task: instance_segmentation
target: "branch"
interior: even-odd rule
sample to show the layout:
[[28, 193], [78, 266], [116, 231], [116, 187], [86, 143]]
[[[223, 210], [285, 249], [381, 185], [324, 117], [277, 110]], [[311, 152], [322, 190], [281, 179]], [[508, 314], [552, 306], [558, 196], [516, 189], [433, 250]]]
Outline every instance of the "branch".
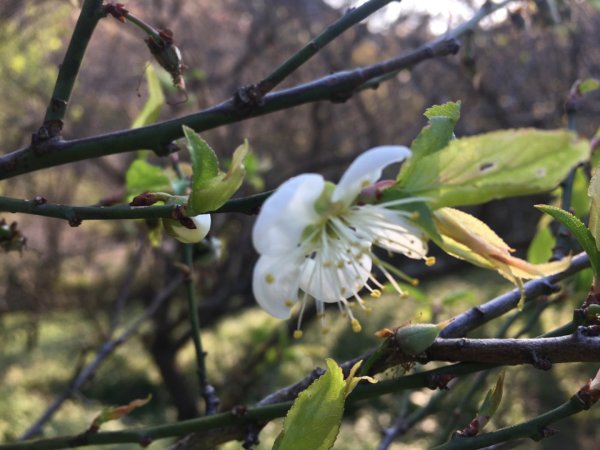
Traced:
[[51, 100], [46, 112], [44, 120], [44, 125], [40, 131], [45, 130], [45, 136], [38, 133], [37, 137], [43, 139], [58, 136], [62, 128], [62, 121], [65, 115], [73, 88], [89, 41], [98, 22], [103, 17], [101, 12], [102, 0], [84, 0], [83, 5], [64, 58], [61, 64]]
[[[445, 338], [458, 337], [463, 336], [474, 329], [493, 319], [498, 317], [517, 307], [521, 294], [518, 289], [514, 289], [483, 304], [475, 307], [459, 315], [454, 317], [452, 322], [440, 332], [440, 337]], [[589, 267], [589, 260], [586, 254], [582, 252], [573, 258], [570, 265], [565, 271], [549, 276], [533, 280], [525, 283], [524, 288], [525, 296], [526, 300], [532, 299], [540, 295], [552, 293], [555, 289], [556, 283], [577, 272], [585, 268]]]
[[321, 49], [349, 28], [388, 4], [395, 0], [369, 0], [358, 7], [349, 9], [342, 17], [330, 25], [321, 33], [283, 63], [264, 79], [256, 85], [252, 85], [241, 89], [244, 93], [238, 92], [238, 94], [242, 94], [250, 95], [252, 100], [260, 102], [264, 96], [278, 85], [293, 72], [312, 57]]
[[[67, 220], [73, 226], [77, 226], [84, 220], [112, 220], [135, 219], [168, 218], [174, 218], [173, 212], [176, 206], [169, 205], [141, 207], [134, 207], [127, 205], [122, 205], [109, 207], [99, 206], [76, 206], [47, 203], [43, 197], [37, 197], [33, 200], [24, 200], [0, 196], [0, 212], [22, 213], [55, 218]], [[229, 213], [234, 212], [246, 214], [256, 214], [262, 204], [273, 191], [270, 191], [242, 198], [229, 200], [227, 203], [212, 213]]]
[[182, 126], [186, 125], [199, 132], [308, 103], [325, 100], [338, 101], [349, 99], [365, 82], [381, 75], [413, 66], [418, 63], [431, 58], [454, 54], [460, 49], [456, 40], [450, 39], [423, 45], [415, 50], [373, 65], [346, 71], [341, 71], [308, 83], [265, 95], [262, 104], [252, 108], [244, 107], [234, 100], [230, 99], [203, 111], [179, 118], [139, 128], [120, 131], [72, 141], [50, 140], [34, 148], [30, 147], [15, 151], [0, 158], [0, 180], [58, 165], [109, 155], [135, 151], [141, 148], [150, 148], [162, 155], [169, 151], [171, 141], [183, 137]]
[[472, 437], [464, 438], [456, 438], [447, 443], [436, 448], [436, 450], [461, 450], [478, 449], [491, 446], [495, 444], [521, 438], [529, 438], [538, 441], [555, 433], [546, 427], [550, 424], [590, 408], [598, 399], [599, 394], [598, 391], [590, 391], [588, 383], [578, 391], [578, 393], [572, 396], [569, 400], [558, 407], [521, 424], [504, 428], [497, 431]]

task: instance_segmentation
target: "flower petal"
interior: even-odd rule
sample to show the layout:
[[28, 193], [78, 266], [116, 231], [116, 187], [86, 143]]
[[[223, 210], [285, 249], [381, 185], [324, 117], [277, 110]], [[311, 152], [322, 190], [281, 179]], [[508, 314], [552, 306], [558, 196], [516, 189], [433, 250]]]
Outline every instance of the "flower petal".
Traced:
[[357, 157], [342, 176], [333, 193], [332, 198], [332, 202], [343, 201], [346, 205], [350, 205], [358, 195], [362, 189], [378, 181], [384, 168], [391, 164], [403, 161], [411, 155], [411, 151], [406, 146], [379, 146], [366, 151]]
[[300, 269], [303, 259], [266, 256], [261, 256], [258, 260], [253, 273], [253, 290], [254, 296], [260, 306], [267, 312], [273, 316], [280, 319], [288, 319], [291, 314], [291, 306], [298, 298], [298, 287], [300, 276]]
[[406, 219], [406, 214], [402, 212], [388, 209], [375, 205], [362, 205], [354, 208], [348, 215], [348, 221], [354, 224], [358, 233], [365, 239], [369, 239], [375, 245], [395, 253], [401, 254], [414, 259], [426, 259], [428, 248], [423, 231]]
[[315, 174], [304, 174], [292, 178], [285, 182], [264, 202], [254, 226], [252, 238], [256, 250], [262, 254], [279, 254], [286, 253], [295, 248], [300, 241], [302, 233], [307, 226], [317, 221], [319, 217], [314, 208], [314, 203], [322, 193], [325, 183], [322, 176]]
[[359, 292], [365, 285], [370, 275], [372, 264], [371, 258], [365, 254], [359, 255], [354, 255], [346, 260], [341, 268], [336, 265], [325, 264], [314, 259], [306, 259], [301, 271], [301, 275], [300, 288], [319, 301], [330, 303], [335, 303], [353, 296]]

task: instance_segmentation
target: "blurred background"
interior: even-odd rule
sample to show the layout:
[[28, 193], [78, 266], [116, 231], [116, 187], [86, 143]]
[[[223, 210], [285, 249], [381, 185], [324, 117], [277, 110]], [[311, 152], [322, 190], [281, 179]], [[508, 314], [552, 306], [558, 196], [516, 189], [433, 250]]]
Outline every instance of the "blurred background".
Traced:
[[[62, 407], [44, 428], [44, 435], [75, 433], [84, 430], [104, 404], [124, 404], [152, 393], [153, 401], [121, 422], [106, 424], [106, 429], [191, 418], [204, 409], [197, 388], [184, 287], [169, 290], [169, 284], [179, 273], [180, 248], [169, 238], [154, 248], [148, 243], [145, 221], [87, 222], [75, 228], [60, 220], [1, 213], [6, 222], [16, 221], [28, 244], [22, 252], [1, 253], [0, 266], [0, 440], [10, 441], [23, 434], [109, 338], [116, 336], [160, 294], [168, 296], [158, 313], [101, 365], [97, 371]], [[429, 105], [461, 100], [462, 116], [455, 133], [460, 136], [516, 127], [558, 128], [566, 126], [563, 104], [574, 81], [600, 73], [600, 10], [596, 1], [541, 0], [514, 2], [482, 22], [480, 29], [463, 37], [459, 55], [427, 61], [370, 90], [341, 103], [315, 103], [201, 133], [224, 161], [246, 137], [254, 150], [252, 174], [239, 196], [272, 189], [289, 177], [302, 172], [320, 172], [333, 181], [357, 154], [373, 145], [410, 143], [426, 123], [423, 113]], [[287, 324], [273, 320], [255, 306], [250, 285], [256, 255], [249, 241], [253, 217], [230, 214], [214, 216], [210, 242], [197, 248], [197, 286], [201, 293], [200, 317], [209, 373], [225, 409], [239, 403], [252, 403], [277, 388], [301, 378], [330, 354], [340, 361], [378, 344], [373, 331], [411, 321], [441, 320], [511, 288], [498, 277], [443, 258], [432, 268], [399, 260], [400, 267], [423, 281], [410, 299], [383, 298], [371, 317], [362, 320], [365, 332], [354, 336], [343, 319], [331, 314], [332, 331], [325, 337], [306, 319], [304, 339], [291, 342]], [[240, 86], [257, 82], [355, 3], [341, 0], [201, 0], [131, 0], [125, 7], [155, 27], [172, 29], [187, 68], [185, 76], [190, 101], [161, 107], [160, 121], [198, 111], [230, 97]], [[27, 145], [42, 121], [62, 57], [79, 11], [78, 0], [0, 1], [0, 130], [2, 154]], [[64, 138], [72, 139], [129, 128], [140, 113], [148, 96], [144, 75], [150, 56], [140, 30], [109, 18], [101, 21], [87, 50], [65, 123]], [[416, 48], [469, 19], [484, 2], [472, 0], [444, 2], [398, 1], [342, 35], [286, 80], [282, 89], [341, 70], [371, 64]], [[40, 194], [50, 202], [87, 205], [111, 199], [125, 200], [125, 173], [136, 155], [129, 153], [63, 166], [1, 182], [0, 195], [31, 199]], [[542, 373], [530, 367], [509, 370], [505, 404], [492, 426], [505, 426], [543, 412], [565, 401], [594, 371], [586, 365], [570, 365]], [[352, 410], [335, 448], [373, 449], [401, 407], [414, 408], [430, 399], [431, 390], [365, 402]], [[541, 216], [530, 206], [539, 199], [524, 198], [486, 204], [471, 210], [524, 256]], [[428, 448], [451, 433], [450, 416], [459, 429], [471, 421], [482, 394], [457, 410], [457, 404], [472, 379], [447, 395], [442, 411], [426, 419], [390, 448]], [[535, 335], [569, 320], [572, 309], [583, 299], [576, 291], [586, 284], [573, 282], [561, 298], [542, 299], [543, 318], [520, 317], [509, 330]], [[597, 448], [596, 410], [561, 423], [558, 435], [537, 444], [518, 442], [519, 448]], [[598, 125], [599, 95], [590, 95], [581, 103], [576, 124], [581, 136], [592, 138]], [[178, 102], [180, 94], [172, 88], [169, 75], [156, 68], [168, 101]], [[261, 448], [269, 448], [281, 422], [274, 422], [263, 432]], [[489, 324], [480, 335], [493, 336], [500, 324]], [[152, 163], [166, 167], [170, 163], [153, 156]], [[491, 376], [481, 392], [494, 382]]]

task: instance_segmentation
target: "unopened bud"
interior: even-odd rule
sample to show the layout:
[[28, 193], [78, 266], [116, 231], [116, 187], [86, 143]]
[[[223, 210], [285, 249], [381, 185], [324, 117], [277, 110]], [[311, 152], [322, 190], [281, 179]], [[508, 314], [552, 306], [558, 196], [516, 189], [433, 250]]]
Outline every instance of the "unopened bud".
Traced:
[[438, 336], [441, 330], [438, 324], [415, 324], [413, 325], [409, 325], [399, 328], [395, 331], [395, 338], [398, 345], [403, 352], [410, 355], [418, 355], [430, 347]]
[[[163, 219], [163, 223], [166, 233], [183, 243], [190, 244], [199, 242], [203, 240], [209, 232], [211, 223], [211, 218], [209, 214], [202, 214], [189, 218], [185, 218], [185, 223], [182, 223], [181, 219]], [[194, 228], [190, 227], [194, 224]]]

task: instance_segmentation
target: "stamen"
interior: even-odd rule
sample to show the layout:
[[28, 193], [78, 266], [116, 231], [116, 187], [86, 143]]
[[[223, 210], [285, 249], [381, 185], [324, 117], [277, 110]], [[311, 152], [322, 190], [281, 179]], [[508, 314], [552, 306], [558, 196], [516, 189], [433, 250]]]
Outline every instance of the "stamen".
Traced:
[[351, 321], [351, 325], [353, 332], [358, 333], [362, 331], [362, 327], [360, 323], [357, 319], [353, 318]]
[[303, 334], [302, 330], [298, 329], [295, 329], [293, 333], [293, 337], [294, 339], [298, 339], [302, 338]]
[[265, 280], [267, 284], [273, 284], [275, 282], [275, 278], [272, 274], [268, 273], [265, 277]]
[[436, 262], [436, 261], [435, 257], [431, 256], [425, 259], [425, 264], [430, 267], [434, 265]]

